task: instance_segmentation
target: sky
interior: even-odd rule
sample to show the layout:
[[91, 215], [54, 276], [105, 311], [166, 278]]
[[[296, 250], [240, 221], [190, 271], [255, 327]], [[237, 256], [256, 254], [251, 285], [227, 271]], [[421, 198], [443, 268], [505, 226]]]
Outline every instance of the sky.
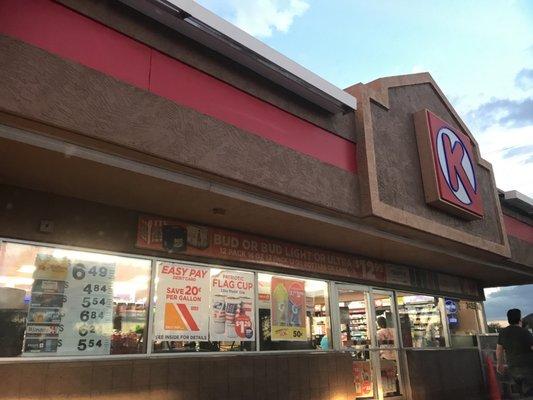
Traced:
[[[429, 72], [472, 132], [480, 147], [482, 157], [492, 164], [497, 185], [502, 190], [517, 190], [533, 198], [533, 0], [501, 0], [440, 0], [198, 0], [200, 4], [259, 39], [276, 50], [341, 88], [360, 82], [368, 82], [381, 77], [419, 72]], [[505, 319], [505, 310], [520, 304], [526, 313], [533, 312], [533, 285], [518, 288], [488, 289], [486, 307], [488, 319]]]

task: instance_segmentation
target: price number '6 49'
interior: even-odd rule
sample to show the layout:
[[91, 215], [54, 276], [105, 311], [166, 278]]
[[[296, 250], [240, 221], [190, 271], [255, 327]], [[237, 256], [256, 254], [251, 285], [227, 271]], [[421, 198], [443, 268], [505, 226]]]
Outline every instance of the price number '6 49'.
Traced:
[[102, 267], [93, 266], [88, 269], [83, 263], [78, 263], [73, 266], [72, 273], [73, 278], [77, 280], [82, 280], [88, 275], [93, 278], [96, 277], [105, 278], [109, 272], [107, 267], [101, 266]]

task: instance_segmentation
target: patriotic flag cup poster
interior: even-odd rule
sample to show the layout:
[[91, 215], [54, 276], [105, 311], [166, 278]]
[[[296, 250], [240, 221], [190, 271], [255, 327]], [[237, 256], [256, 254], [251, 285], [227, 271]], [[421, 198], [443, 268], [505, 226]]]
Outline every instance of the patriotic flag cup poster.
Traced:
[[157, 296], [155, 318], [155, 340], [187, 341], [208, 341], [209, 303], [210, 299], [210, 277], [208, 268], [184, 264], [167, 262], [157, 262]]

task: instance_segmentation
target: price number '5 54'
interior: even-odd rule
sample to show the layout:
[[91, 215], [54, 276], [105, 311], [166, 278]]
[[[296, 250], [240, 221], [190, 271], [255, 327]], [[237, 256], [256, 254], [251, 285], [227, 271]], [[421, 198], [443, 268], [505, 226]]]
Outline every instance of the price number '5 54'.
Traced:
[[84, 351], [88, 348], [98, 347], [102, 347], [102, 340], [98, 340], [90, 339], [89, 340], [85, 339], [79, 339], [77, 347], [79, 351]]

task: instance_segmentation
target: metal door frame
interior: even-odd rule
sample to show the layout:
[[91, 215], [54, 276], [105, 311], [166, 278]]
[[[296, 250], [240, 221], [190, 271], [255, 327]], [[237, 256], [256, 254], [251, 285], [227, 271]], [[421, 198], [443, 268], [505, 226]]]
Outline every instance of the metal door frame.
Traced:
[[[387, 397], [387, 399], [406, 399], [406, 390], [403, 377], [403, 372], [402, 347], [400, 331], [399, 318], [396, 305], [396, 296], [395, 291], [389, 289], [375, 288], [371, 288], [370, 295], [372, 315], [373, 321], [376, 321], [375, 305], [374, 298], [375, 293], [383, 294], [390, 297], [390, 308], [393, 315], [394, 327], [394, 347], [386, 349], [395, 351], [396, 355], [396, 364], [398, 371], [399, 388], [401, 395], [397, 396]], [[373, 335], [375, 335], [376, 344], [372, 350], [374, 352], [379, 355], [379, 351], [380, 349], [377, 343], [377, 330], [375, 324], [372, 324]], [[384, 399], [383, 394], [383, 387], [381, 379], [381, 373], [377, 377], [379, 385], [378, 399]], [[381, 361], [380, 357], [376, 357], [379, 368], [379, 371], [381, 371]]]
[[381, 365], [379, 355], [380, 349], [377, 344], [377, 330], [375, 324], [370, 322], [376, 320], [374, 297], [374, 293], [384, 294], [391, 297], [391, 311], [393, 315], [395, 326], [395, 347], [390, 349], [395, 351], [397, 355], [398, 378], [401, 396], [387, 397], [386, 399], [406, 399], [406, 389], [403, 377], [403, 370], [402, 347], [399, 331], [400, 327], [396, 304], [396, 295], [393, 290], [383, 289], [365, 285], [344, 283], [331, 281], [329, 285], [330, 302], [331, 334], [333, 349], [339, 351], [353, 352], [353, 350], [347, 349], [341, 347], [341, 340], [339, 302], [338, 290], [342, 289], [356, 292], [359, 291], [363, 293], [364, 297], [367, 319], [368, 332], [370, 337], [370, 347], [364, 351], [369, 351], [370, 358], [374, 391], [374, 399], [384, 400], [381, 376]]

